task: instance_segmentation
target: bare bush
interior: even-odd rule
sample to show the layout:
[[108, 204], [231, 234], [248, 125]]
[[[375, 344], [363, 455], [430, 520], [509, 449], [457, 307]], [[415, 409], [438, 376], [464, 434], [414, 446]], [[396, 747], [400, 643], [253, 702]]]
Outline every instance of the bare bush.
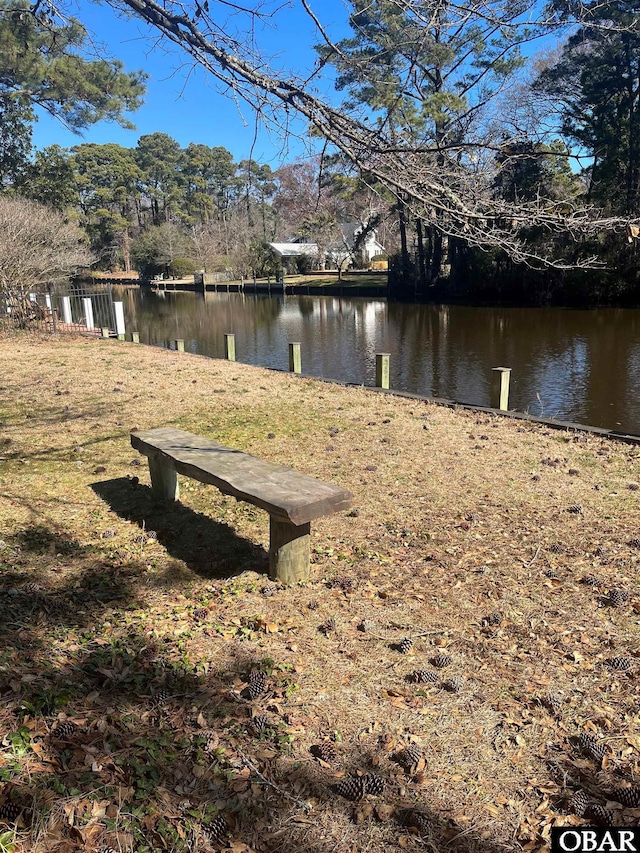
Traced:
[[12, 318], [26, 326], [32, 313], [29, 294], [66, 279], [80, 268], [91, 264], [92, 256], [83, 233], [77, 224], [70, 221], [61, 213], [37, 203], [15, 196], [1, 195], [0, 200], [0, 296], [11, 311]]

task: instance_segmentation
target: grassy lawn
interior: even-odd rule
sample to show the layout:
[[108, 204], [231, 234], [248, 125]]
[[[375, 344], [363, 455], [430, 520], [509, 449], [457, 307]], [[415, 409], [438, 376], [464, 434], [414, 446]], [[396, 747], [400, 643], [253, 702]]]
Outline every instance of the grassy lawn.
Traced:
[[320, 273], [311, 275], [285, 276], [285, 283], [288, 285], [309, 285], [310, 287], [337, 286], [341, 286], [346, 289], [355, 289], [367, 287], [379, 287], [383, 290], [387, 285], [387, 275], [378, 273], [344, 273], [341, 281], [339, 281], [337, 273], [324, 275]]
[[[551, 827], [610, 820], [620, 825], [636, 824], [640, 811], [622, 804], [619, 788], [636, 784], [640, 757], [638, 596], [640, 450], [621, 443], [315, 381], [243, 365], [114, 341], [13, 335], [1, 338], [0, 487], [0, 730], [0, 849], [7, 851], [234, 851], [238, 853], [364, 853], [370, 851], [547, 851]], [[268, 515], [182, 477], [181, 503], [168, 509], [151, 498], [146, 462], [129, 445], [129, 431], [172, 424], [352, 490], [355, 508], [312, 524], [313, 582], [285, 590], [267, 578]], [[574, 796], [580, 790], [598, 811], [586, 818]]]
[[[339, 282], [337, 272], [331, 273], [319, 273], [311, 275], [285, 275], [285, 285], [307, 285], [311, 287], [340, 286], [346, 289], [353, 289], [374, 287], [387, 288], [387, 273], [372, 273], [360, 272], [343, 274], [342, 280]], [[180, 279], [169, 279], [168, 283], [172, 286], [183, 283], [193, 284], [193, 275]], [[264, 277], [256, 280], [258, 284], [268, 284], [268, 279]], [[110, 277], [96, 275], [94, 279], [108, 281]], [[242, 281], [238, 279], [228, 282], [229, 285], [240, 285]], [[275, 277], [271, 277], [271, 283], [275, 282]], [[222, 286], [228, 283], [222, 281]]]

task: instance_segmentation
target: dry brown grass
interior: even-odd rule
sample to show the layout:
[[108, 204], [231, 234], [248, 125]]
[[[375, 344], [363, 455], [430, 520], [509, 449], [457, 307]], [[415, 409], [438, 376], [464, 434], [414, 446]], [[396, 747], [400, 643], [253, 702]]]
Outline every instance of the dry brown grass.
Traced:
[[[16, 826], [16, 850], [95, 850], [106, 844], [121, 850], [207, 850], [202, 831], [218, 811], [226, 816], [235, 850], [335, 853], [398, 850], [543, 850], [553, 823], [580, 823], [567, 801], [578, 787], [603, 804], [612, 787], [636, 780], [639, 754], [637, 596], [639, 450], [621, 443], [295, 377], [246, 366], [111, 341], [14, 337], [0, 339], [2, 377], [0, 590], [4, 612], [0, 666], [3, 801], [30, 806]], [[271, 588], [265, 576], [268, 516], [194, 481], [182, 481], [181, 505], [168, 511], [151, 500], [146, 467], [135, 465], [128, 432], [160, 425], [178, 426], [348, 488], [357, 511], [321, 519], [312, 526], [314, 583], [291, 589]], [[384, 777], [385, 793], [352, 805], [331, 790], [341, 775], [361, 771]], [[437, 684], [412, 684], [407, 677], [443, 649], [454, 659]], [[607, 747], [601, 764], [576, 751], [571, 738], [588, 730]], [[239, 695], [254, 667], [269, 672], [268, 693], [251, 703]], [[392, 757], [411, 742], [421, 746], [424, 759], [410, 771]], [[335, 741], [336, 761], [322, 764], [309, 749], [326, 740]], [[78, 723], [70, 739], [54, 738], [52, 729], [66, 717]], [[628, 604], [610, 607], [607, 591], [622, 586], [630, 592]], [[612, 672], [604, 662], [619, 655], [631, 659], [630, 672]], [[615, 806], [617, 824], [636, 823], [640, 812]], [[539, 702], [550, 692], [562, 696], [556, 717]], [[267, 715], [270, 727], [259, 738], [250, 725], [255, 715]], [[464, 679], [460, 693], [446, 691], [441, 684], [456, 676]], [[157, 710], [151, 698], [164, 686], [172, 696]], [[421, 832], [411, 825], [416, 808], [430, 825]], [[414, 647], [404, 656], [392, 646], [408, 636]], [[579, 583], [589, 573], [603, 581], [600, 590]], [[503, 616], [499, 626], [484, 623], [495, 611]], [[336, 630], [318, 630], [332, 618]]]

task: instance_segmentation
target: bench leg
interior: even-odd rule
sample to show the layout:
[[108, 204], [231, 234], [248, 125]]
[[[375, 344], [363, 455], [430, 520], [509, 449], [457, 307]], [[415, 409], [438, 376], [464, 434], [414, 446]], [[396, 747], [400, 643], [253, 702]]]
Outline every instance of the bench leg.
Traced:
[[179, 486], [176, 472], [173, 468], [166, 464], [160, 456], [150, 455], [148, 459], [153, 494], [163, 501], [176, 501], [179, 497]]
[[272, 580], [277, 580], [289, 585], [308, 580], [310, 567], [310, 523], [297, 526], [290, 523], [277, 520], [270, 516], [269, 574]]

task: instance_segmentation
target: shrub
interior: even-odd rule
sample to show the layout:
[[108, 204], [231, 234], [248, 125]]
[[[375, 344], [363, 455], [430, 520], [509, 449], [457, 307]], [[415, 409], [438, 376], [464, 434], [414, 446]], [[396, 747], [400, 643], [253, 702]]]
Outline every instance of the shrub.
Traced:
[[186, 277], [193, 274], [199, 268], [195, 262], [191, 258], [179, 257], [173, 259], [169, 266], [170, 273], [174, 276], [180, 278]]

